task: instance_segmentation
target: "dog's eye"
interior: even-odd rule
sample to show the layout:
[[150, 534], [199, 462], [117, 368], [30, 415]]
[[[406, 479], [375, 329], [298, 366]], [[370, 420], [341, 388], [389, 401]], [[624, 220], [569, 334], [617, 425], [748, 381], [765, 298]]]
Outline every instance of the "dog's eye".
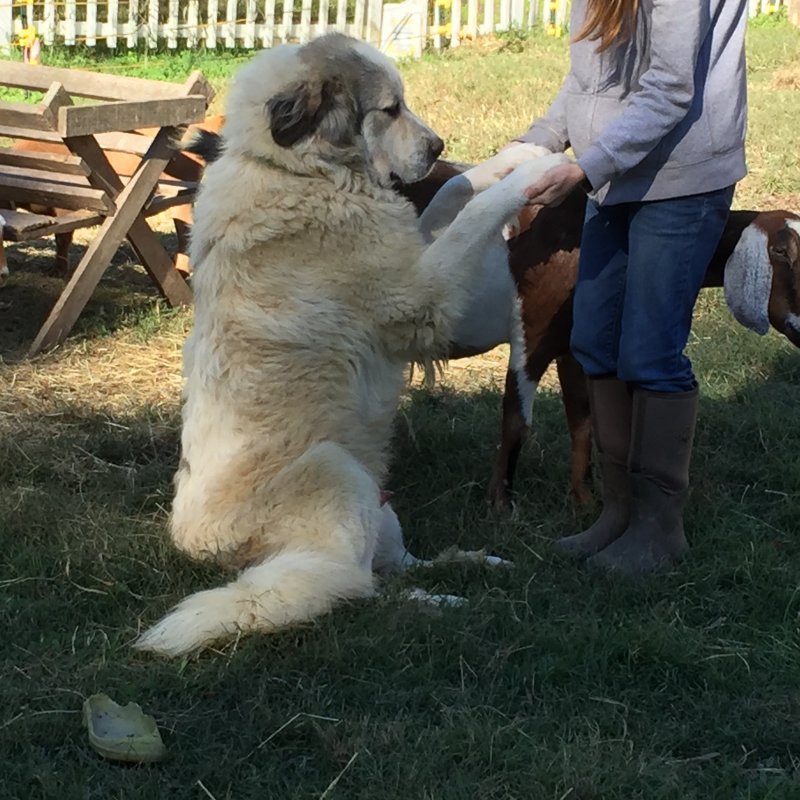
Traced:
[[401, 109], [401, 105], [399, 101], [396, 101], [393, 105], [386, 107], [381, 110], [388, 115], [393, 118], [395, 118], [399, 116]]

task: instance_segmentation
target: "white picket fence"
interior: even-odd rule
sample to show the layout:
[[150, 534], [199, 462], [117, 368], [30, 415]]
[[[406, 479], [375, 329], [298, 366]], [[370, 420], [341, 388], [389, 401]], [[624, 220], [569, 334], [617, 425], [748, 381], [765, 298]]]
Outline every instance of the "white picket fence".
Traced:
[[[43, 44], [96, 46], [101, 43], [110, 48], [160, 47], [193, 49], [198, 47], [261, 48], [288, 41], [304, 42], [322, 33], [338, 30], [371, 42], [397, 56], [417, 56], [426, 48], [456, 47], [465, 40], [496, 32], [542, 25], [551, 35], [562, 35], [567, 21], [569, 0], [406, 0], [397, 3], [378, 0], [189, 0], [0, 0], [0, 52], [12, 52], [20, 30], [34, 26]], [[789, 0], [749, 0], [750, 16], [776, 11]]]

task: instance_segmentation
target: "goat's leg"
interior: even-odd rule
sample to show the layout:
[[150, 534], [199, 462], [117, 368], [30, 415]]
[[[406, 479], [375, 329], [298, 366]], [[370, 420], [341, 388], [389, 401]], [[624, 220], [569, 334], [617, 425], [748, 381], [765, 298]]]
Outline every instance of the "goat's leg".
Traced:
[[182, 275], [185, 278], [190, 275], [191, 271], [188, 254], [189, 246], [189, 239], [191, 228], [192, 219], [191, 210], [191, 205], [187, 204], [173, 209], [171, 214], [177, 238], [177, 248], [175, 258], [175, 267]]
[[591, 493], [587, 487], [591, 458], [592, 437], [589, 402], [585, 372], [571, 353], [566, 353], [557, 359], [557, 369], [562, 392], [562, 397], [571, 440], [571, 469], [570, 486], [571, 492], [580, 504], [588, 503], [591, 498]]
[[512, 483], [520, 451], [529, 431], [529, 427], [523, 413], [522, 402], [517, 382], [517, 373], [509, 368], [506, 375], [505, 388], [502, 403], [501, 438], [492, 472], [487, 495], [490, 504], [495, 511], [506, 512], [510, 510], [512, 503]]
[[508, 511], [513, 501], [513, 483], [520, 451], [529, 434], [532, 421], [532, 408], [535, 395], [542, 377], [554, 357], [545, 347], [539, 346], [525, 360], [521, 368], [513, 365], [517, 363], [512, 346], [511, 365], [508, 369], [502, 411], [501, 440], [492, 474], [488, 494], [488, 498], [493, 508], [499, 511]]
[[73, 238], [73, 232], [55, 234], [55, 245], [56, 251], [54, 264], [48, 272], [51, 276], [65, 279], [71, 275], [69, 252]]

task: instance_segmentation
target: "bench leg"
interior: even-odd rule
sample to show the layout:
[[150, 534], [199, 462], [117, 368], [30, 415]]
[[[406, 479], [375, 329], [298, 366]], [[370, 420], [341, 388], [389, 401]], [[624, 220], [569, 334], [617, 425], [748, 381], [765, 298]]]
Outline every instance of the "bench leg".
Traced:
[[4, 285], [9, 276], [9, 271], [4, 248], [3, 239], [2, 223], [0, 221], [0, 288]]
[[[163, 129], [156, 137], [140, 168], [127, 185], [115, 198], [117, 212], [103, 222], [96, 237], [87, 250], [34, 341], [29, 352], [30, 356], [58, 344], [65, 339], [89, 299], [123, 239], [128, 237], [147, 270], [169, 302], [175, 304], [191, 304], [191, 290], [174, 267], [171, 259], [141, 215], [141, 211], [171, 154], [169, 129]], [[91, 137], [82, 137], [76, 148], [94, 170], [110, 184], [119, 181], [99, 147]]]

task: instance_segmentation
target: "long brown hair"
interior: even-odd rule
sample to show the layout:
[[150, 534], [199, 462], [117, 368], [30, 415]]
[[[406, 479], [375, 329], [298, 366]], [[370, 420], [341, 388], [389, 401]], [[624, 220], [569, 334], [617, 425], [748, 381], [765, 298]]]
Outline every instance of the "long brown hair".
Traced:
[[598, 41], [598, 52], [602, 52], [609, 48], [613, 43], [629, 39], [634, 32], [639, 4], [639, 0], [588, 0], [586, 17], [583, 26], [575, 37], [575, 41], [587, 39], [591, 41]]

